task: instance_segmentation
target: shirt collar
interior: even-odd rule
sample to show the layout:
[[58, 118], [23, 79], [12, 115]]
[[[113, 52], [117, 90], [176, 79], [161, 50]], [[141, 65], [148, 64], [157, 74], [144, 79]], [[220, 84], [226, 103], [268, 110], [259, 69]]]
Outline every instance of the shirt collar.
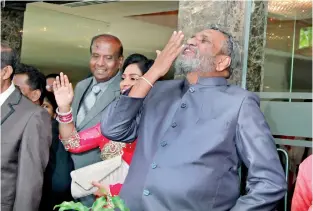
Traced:
[[1, 94], [0, 95], [0, 103], [1, 107], [2, 105], [13, 92], [14, 92], [15, 88], [14, 84], [12, 82], [10, 86], [10, 87]]
[[[210, 86], [224, 86], [228, 84], [227, 80], [225, 78], [221, 77], [199, 77], [197, 82], [196, 85], [199, 84], [199, 85]], [[187, 78], [185, 78], [184, 83], [185, 86], [189, 86], [192, 85], [188, 82]]]
[[222, 77], [199, 77], [197, 84], [203, 85], [206, 86], [226, 86], [228, 84], [226, 79]]

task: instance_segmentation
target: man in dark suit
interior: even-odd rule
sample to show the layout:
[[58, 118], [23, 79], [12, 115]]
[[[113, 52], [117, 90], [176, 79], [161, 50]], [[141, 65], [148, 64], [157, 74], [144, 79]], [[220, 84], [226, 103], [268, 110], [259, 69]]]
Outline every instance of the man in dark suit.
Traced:
[[43, 192], [40, 207], [40, 211], [52, 211], [55, 205], [60, 204], [65, 201], [72, 201], [73, 199], [71, 196], [71, 180], [70, 173], [73, 169], [73, 163], [70, 154], [65, 149], [59, 138], [59, 125], [58, 121], [54, 118], [56, 113], [57, 105], [53, 92], [45, 91], [45, 95], [44, 102], [41, 106], [47, 109], [49, 108], [47, 104], [52, 106], [51, 120], [52, 124], [52, 143], [50, 149], [50, 156], [48, 164], [45, 173], [44, 183], [43, 188]]
[[1, 108], [1, 196], [1, 211], [17, 211], [21, 210], [26, 211], [34, 211], [38, 210], [41, 198], [44, 173], [49, 157], [49, 150], [51, 143], [51, 123], [49, 114], [42, 108], [35, 105], [23, 96], [19, 90], [13, 85], [12, 80], [14, 72], [16, 57], [14, 51], [6, 44], [1, 43], [1, 92], [0, 96]]
[[[120, 94], [120, 90], [119, 85], [121, 78], [119, 71], [123, 62], [123, 47], [121, 42], [117, 37], [107, 34], [103, 34], [94, 37], [91, 42], [90, 49], [91, 56], [89, 65], [92, 76], [79, 82], [75, 87], [73, 103], [72, 104], [73, 116], [75, 125], [78, 132], [91, 127], [100, 122], [101, 114], [104, 109]], [[95, 163], [101, 161], [100, 150], [98, 148], [79, 154], [72, 154], [72, 158], [74, 163], [74, 168], [78, 169]], [[84, 205], [91, 206], [94, 201], [94, 196], [88, 196], [79, 199]], [[63, 102], [64, 106], [59, 106], [59, 110], [62, 114], [70, 111], [70, 103]], [[61, 123], [59, 127], [63, 127]]]
[[[40, 207], [40, 211], [52, 211], [55, 205], [60, 204], [64, 201], [72, 201], [70, 190], [71, 180], [70, 173], [73, 169], [73, 163], [69, 153], [64, 148], [59, 138], [58, 123], [55, 119], [52, 118], [52, 143], [50, 149], [49, 161], [44, 174], [43, 192]], [[55, 113], [57, 106], [54, 98], [54, 94], [46, 90], [46, 77], [36, 68], [32, 66], [24, 64], [19, 64], [15, 72], [13, 80], [14, 85], [20, 89], [23, 95], [36, 104], [43, 106], [44, 98], [49, 100], [53, 107]]]

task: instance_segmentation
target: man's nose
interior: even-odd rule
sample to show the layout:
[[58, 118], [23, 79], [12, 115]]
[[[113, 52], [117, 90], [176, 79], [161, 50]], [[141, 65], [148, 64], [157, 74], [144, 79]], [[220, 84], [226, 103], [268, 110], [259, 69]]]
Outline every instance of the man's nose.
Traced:
[[99, 66], [105, 66], [106, 65], [105, 58], [101, 57], [100, 57], [97, 62], [96, 64]]
[[189, 38], [187, 41], [187, 44], [192, 46], [196, 46], [196, 38], [195, 37], [191, 37], [193, 38]]

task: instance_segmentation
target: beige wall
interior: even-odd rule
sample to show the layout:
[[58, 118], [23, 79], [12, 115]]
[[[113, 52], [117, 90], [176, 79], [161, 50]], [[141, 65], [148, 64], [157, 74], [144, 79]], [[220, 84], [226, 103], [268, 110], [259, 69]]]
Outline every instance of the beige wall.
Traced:
[[173, 24], [168, 26], [168, 22], [174, 23], [176, 15], [158, 15], [158, 23], [155, 16], [141, 18], [124, 17], [129, 16], [177, 10], [177, 2], [140, 2], [140, 6], [138, 2], [118, 2], [113, 3], [74, 8], [67, 7], [60, 5], [53, 5], [46, 3], [40, 3], [28, 4], [25, 14], [22, 47], [22, 62], [36, 66], [45, 74], [54, 72], [56, 73], [63, 71], [70, 75], [72, 81], [75, 83], [88, 75], [89, 73], [88, 63], [89, 59], [89, 47], [91, 38], [96, 35], [102, 33], [109, 33], [115, 35], [120, 38], [124, 46], [125, 52], [125, 57], [132, 53], [141, 53], [152, 59], [155, 59], [155, 50], [163, 48], [171, 34], [177, 28]]

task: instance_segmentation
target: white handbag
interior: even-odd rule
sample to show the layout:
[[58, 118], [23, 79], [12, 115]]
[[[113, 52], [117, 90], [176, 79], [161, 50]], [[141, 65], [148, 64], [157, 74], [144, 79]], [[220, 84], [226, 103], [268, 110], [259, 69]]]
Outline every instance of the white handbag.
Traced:
[[121, 156], [116, 156], [116, 157], [99, 162], [79, 169], [72, 171], [71, 174], [72, 181], [71, 185], [71, 189], [72, 197], [75, 199], [90, 195], [97, 191], [97, 188], [92, 185], [93, 180], [94, 181], [98, 182], [107, 186], [118, 183], [123, 183], [127, 175], [129, 167], [127, 163], [123, 160]]

